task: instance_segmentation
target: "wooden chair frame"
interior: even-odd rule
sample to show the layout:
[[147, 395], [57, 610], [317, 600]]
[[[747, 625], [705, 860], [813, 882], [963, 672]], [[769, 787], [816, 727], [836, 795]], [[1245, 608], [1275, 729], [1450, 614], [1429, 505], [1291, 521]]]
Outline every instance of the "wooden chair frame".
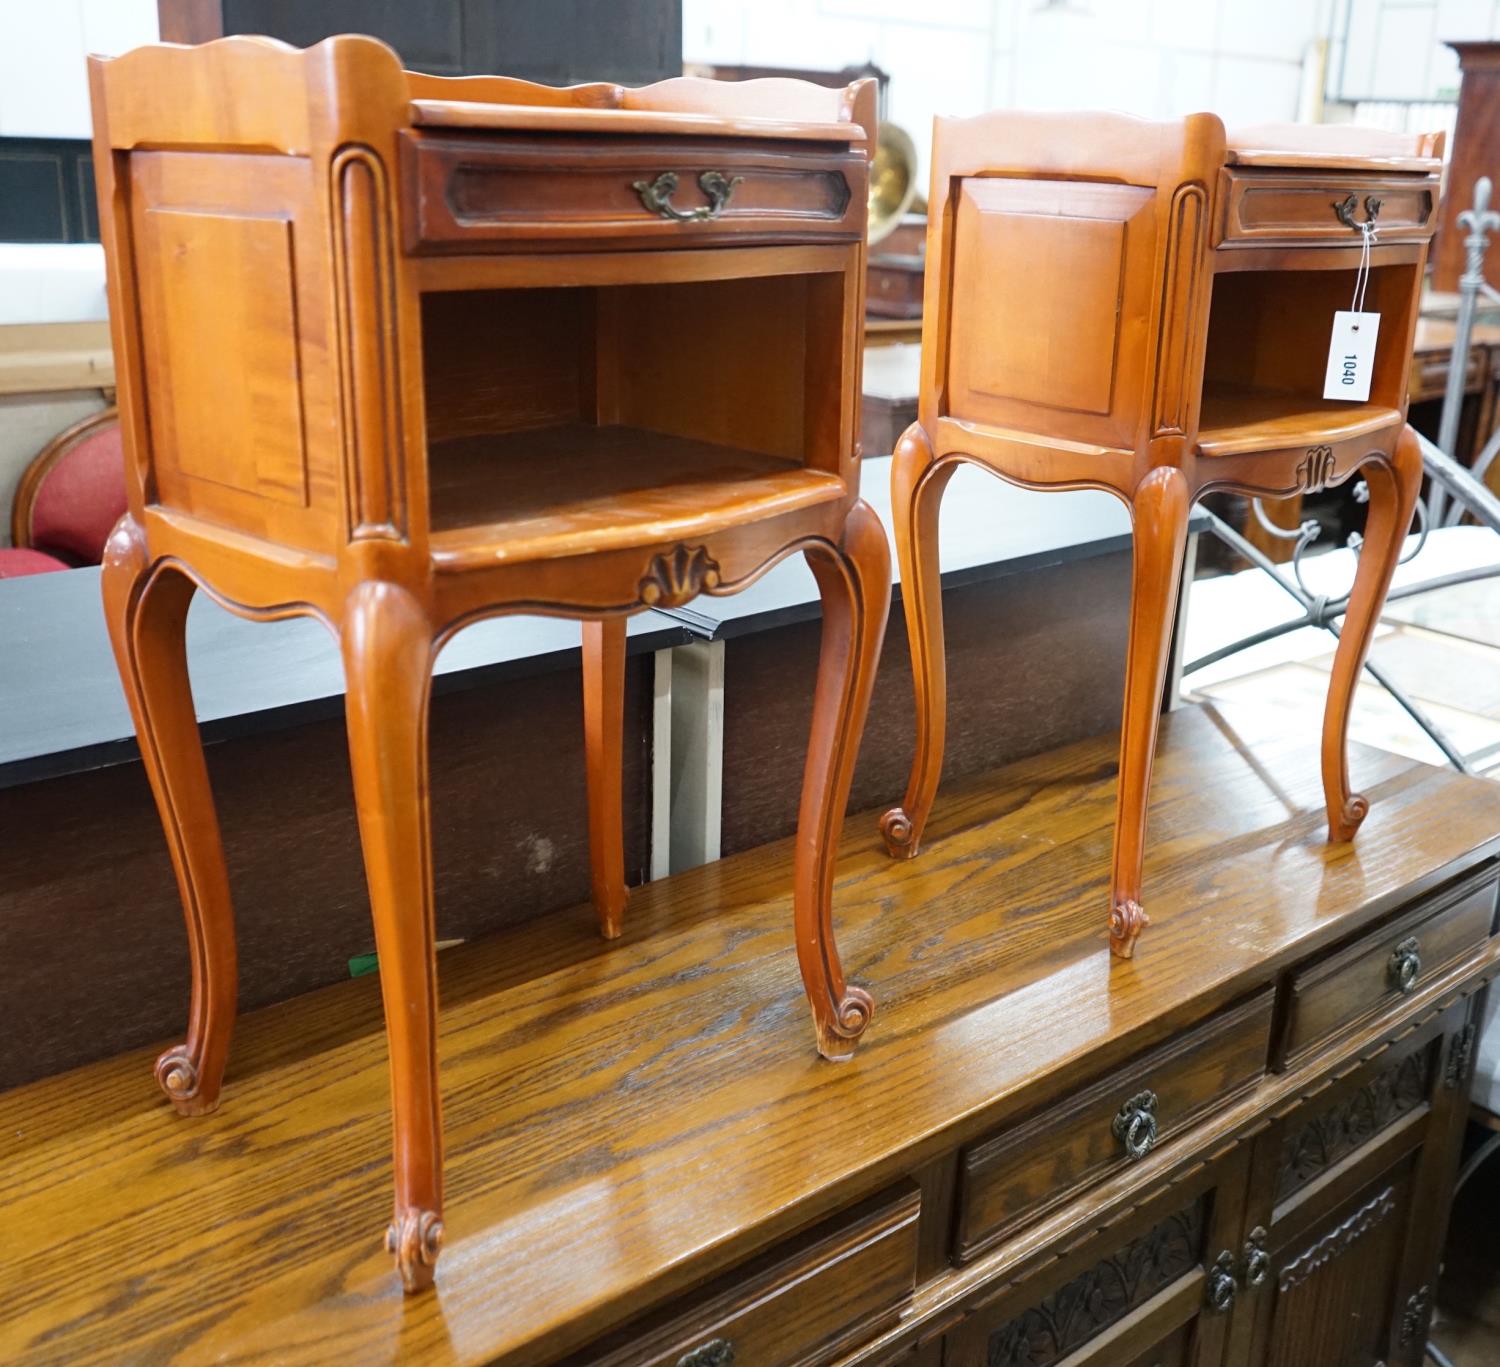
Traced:
[[12, 507], [11, 528], [12, 544], [17, 547], [32, 547], [32, 516], [37, 496], [48, 473], [73, 447], [100, 428], [118, 420], [119, 413], [116, 405], [111, 404], [73, 424], [53, 438], [28, 464], [18, 482]]
[[[1334, 665], [1323, 726], [1322, 767], [1331, 840], [1352, 839], [1369, 806], [1349, 785], [1345, 740], [1353, 694], [1416, 502], [1423, 468], [1415, 438], [1404, 426], [1409, 360], [1429, 219], [1374, 247], [1371, 263], [1410, 266], [1411, 293], [1381, 335], [1383, 388], [1400, 399], [1380, 412], [1216, 427], [1211, 453], [1200, 436], [1211, 301], [1217, 274], [1249, 270], [1352, 270], [1358, 258], [1316, 179], [1312, 205], [1296, 199], [1294, 212], [1320, 215], [1262, 240], [1236, 240], [1227, 166], [1245, 165], [1254, 187], [1273, 154], [1230, 151], [1220, 119], [1207, 113], [1160, 125], [1123, 116], [997, 113], [935, 122], [918, 420], [899, 441], [892, 468], [892, 506], [915, 679], [917, 752], [903, 803], [884, 814], [879, 827], [893, 857], [916, 855], [942, 771], [946, 697], [937, 531], [942, 493], [960, 463], [972, 463], [1024, 488], [1109, 490], [1127, 504], [1134, 524], [1132, 597], [1109, 898], [1110, 946], [1128, 959], [1147, 920], [1142, 892], [1147, 800], [1191, 505], [1213, 489], [1283, 499], [1338, 484], [1359, 473], [1370, 489], [1369, 521]], [[1441, 135], [1374, 147], [1345, 129], [1262, 129], [1249, 146], [1288, 147], [1278, 164], [1327, 171], [1330, 185], [1381, 173], [1430, 215]], [[1300, 169], [1287, 182], [1306, 198]]]

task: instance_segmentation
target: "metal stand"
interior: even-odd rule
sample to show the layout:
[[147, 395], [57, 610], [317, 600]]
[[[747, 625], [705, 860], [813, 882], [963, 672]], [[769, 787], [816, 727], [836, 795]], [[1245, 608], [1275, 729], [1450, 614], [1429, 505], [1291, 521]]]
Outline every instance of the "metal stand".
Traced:
[[[1482, 292], [1490, 302], [1500, 302], [1500, 294], [1485, 282], [1483, 268], [1489, 233], [1500, 228], [1500, 214], [1489, 208], [1493, 185], [1488, 177], [1482, 177], [1475, 183], [1473, 208], [1459, 213], [1456, 222], [1458, 227], [1469, 230], [1464, 242], [1466, 254], [1465, 270], [1459, 281], [1459, 304], [1437, 444], [1445, 453], [1455, 450], [1464, 386], [1464, 378], [1478, 295]], [[1433, 525], [1452, 525], [1444, 519], [1448, 514], [1446, 493], [1434, 483], [1429, 499]], [[1492, 438], [1475, 462], [1474, 474], [1481, 483], [1500, 441]], [[1451, 519], [1456, 522], [1462, 511], [1455, 502]]]

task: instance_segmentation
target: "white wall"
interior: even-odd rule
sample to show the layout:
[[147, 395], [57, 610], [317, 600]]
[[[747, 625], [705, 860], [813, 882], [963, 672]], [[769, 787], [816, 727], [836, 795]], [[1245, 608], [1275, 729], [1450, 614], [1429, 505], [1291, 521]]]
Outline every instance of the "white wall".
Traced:
[[1500, 38], [1500, 0], [1337, 0], [1329, 57], [1329, 96], [1351, 102], [1406, 100], [1427, 101], [1456, 99], [1460, 77], [1457, 56], [1445, 43], [1450, 40], [1485, 40]]
[[115, 55], [159, 38], [156, 0], [0, 0], [0, 136], [89, 138], [91, 130], [85, 59], [88, 53]]
[[1217, 111], [1231, 126], [1297, 117], [1304, 59], [1311, 45], [1329, 32], [1335, 0], [988, 0], [684, 0], [684, 60], [689, 62], [834, 68], [872, 60], [892, 74], [890, 117], [907, 129], [924, 150], [935, 113], [966, 115], [997, 107], [1117, 109], [1161, 119], [1201, 110]]

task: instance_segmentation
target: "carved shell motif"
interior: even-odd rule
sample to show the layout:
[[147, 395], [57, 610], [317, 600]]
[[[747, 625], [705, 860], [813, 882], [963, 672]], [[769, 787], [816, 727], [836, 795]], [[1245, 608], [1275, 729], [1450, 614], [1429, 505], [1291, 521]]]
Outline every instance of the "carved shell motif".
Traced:
[[1336, 465], [1335, 456], [1331, 446], [1324, 444], [1307, 448], [1303, 459], [1296, 468], [1297, 484], [1303, 492], [1310, 494], [1320, 492], [1334, 477]]
[[672, 551], [658, 554], [648, 565], [638, 587], [640, 601], [648, 606], [676, 606], [704, 591], [717, 587], [720, 581], [719, 565], [708, 554], [705, 546], [690, 547], [679, 543]]

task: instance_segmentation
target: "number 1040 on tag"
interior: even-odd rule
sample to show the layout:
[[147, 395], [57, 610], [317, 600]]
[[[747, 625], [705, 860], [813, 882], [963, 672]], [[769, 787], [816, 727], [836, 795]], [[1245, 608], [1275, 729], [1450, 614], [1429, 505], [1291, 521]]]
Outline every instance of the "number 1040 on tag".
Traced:
[[1368, 401], [1380, 314], [1371, 312], [1337, 311], [1334, 316], [1323, 395], [1324, 399], [1363, 402]]

